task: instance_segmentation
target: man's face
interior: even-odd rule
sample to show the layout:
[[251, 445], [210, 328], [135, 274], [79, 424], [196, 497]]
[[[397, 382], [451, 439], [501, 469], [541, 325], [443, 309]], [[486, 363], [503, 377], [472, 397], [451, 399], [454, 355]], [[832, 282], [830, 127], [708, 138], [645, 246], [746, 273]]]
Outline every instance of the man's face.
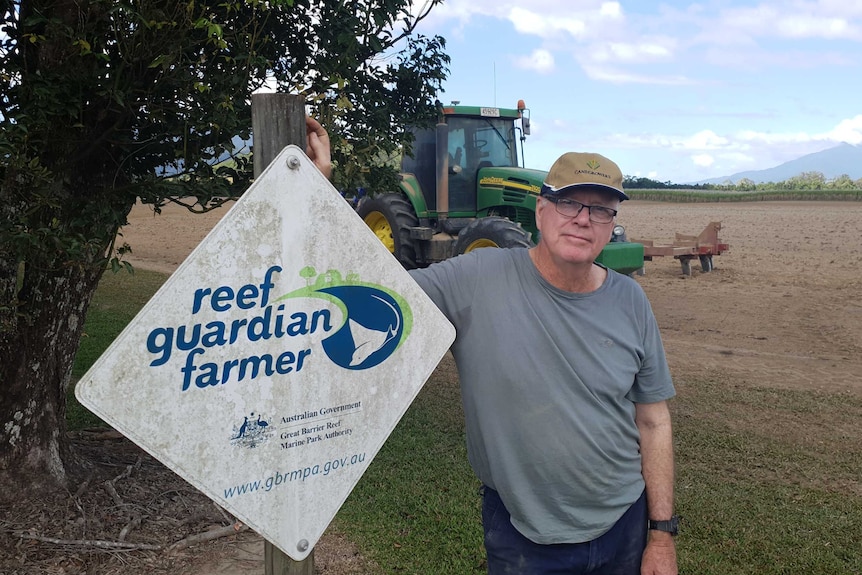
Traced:
[[[550, 253], [555, 260], [570, 263], [592, 263], [610, 240], [614, 223], [614, 219], [607, 223], [597, 223], [590, 220], [588, 207], [583, 208], [579, 214], [573, 217], [564, 215], [558, 212], [554, 203], [547, 198], [539, 197], [537, 201], [536, 216], [537, 226], [541, 233], [541, 243]], [[573, 200], [589, 206], [602, 206], [616, 210], [620, 202], [613, 194], [594, 190], [579, 190], [564, 195], [563, 198]]]

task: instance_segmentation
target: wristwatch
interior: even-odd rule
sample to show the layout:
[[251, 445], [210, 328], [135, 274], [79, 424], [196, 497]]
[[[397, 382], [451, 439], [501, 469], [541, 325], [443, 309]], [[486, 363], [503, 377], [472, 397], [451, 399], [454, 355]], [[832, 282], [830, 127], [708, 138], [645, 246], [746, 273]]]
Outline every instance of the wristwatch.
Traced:
[[656, 530], [666, 532], [673, 536], [677, 536], [679, 529], [679, 517], [675, 515], [668, 520], [661, 521], [651, 520], [648, 521], [648, 528], [651, 530]]

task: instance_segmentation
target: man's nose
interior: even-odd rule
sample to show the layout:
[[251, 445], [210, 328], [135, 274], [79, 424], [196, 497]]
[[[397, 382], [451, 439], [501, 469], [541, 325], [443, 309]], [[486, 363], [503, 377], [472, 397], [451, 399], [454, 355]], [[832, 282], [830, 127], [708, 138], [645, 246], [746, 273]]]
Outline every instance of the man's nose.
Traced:
[[572, 219], [577, 221], [580, 225], [586, 225], [590, 223], [590, 210], [588, 206], [582, 205], [580, 210]]

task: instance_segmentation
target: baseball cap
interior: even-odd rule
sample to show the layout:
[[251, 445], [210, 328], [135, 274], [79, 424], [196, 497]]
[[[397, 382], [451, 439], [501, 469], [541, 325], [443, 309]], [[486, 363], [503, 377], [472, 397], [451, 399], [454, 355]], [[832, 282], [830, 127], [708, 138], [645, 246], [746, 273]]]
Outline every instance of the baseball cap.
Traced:
[[621, 201], [629, 199], [623, 190], [622, 182], [623, 178], [622, 172], [616, 163], [598, 153], [590, 153], [568, 152], [559, 157], [554, 163], [548, 173], [541, 190], [541, 195], [551, 195], [555, 196], [579, 188], [601, 188], [615, 193]]

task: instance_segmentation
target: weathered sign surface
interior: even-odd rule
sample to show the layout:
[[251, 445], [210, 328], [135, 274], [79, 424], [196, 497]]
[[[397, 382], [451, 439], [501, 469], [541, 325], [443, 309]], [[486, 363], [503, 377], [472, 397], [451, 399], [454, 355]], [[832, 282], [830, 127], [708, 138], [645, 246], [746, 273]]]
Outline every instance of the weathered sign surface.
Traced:
[[298, 147], [287, 147], [167, 281], [77, 385], [76, 396], [88, 408], [296, 560], [304, 560], [452, 342], [453, 327]]

